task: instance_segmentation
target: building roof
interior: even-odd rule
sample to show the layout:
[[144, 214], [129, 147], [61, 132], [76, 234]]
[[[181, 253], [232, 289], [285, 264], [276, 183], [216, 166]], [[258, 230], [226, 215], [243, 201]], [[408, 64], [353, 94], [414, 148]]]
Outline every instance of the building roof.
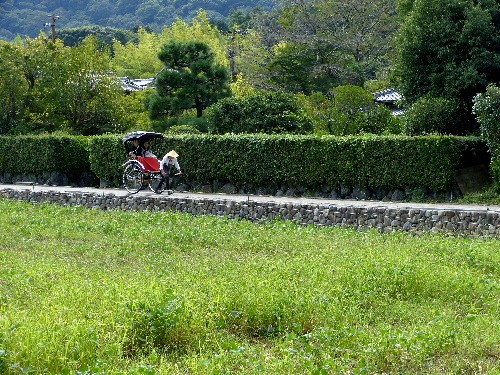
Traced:
[[389, 106], [394, 116], [401, 116], [406, 111], [402, 108], [398, 107], [398, 102], [404, 99], [403, 95], [398, 92], [393, 88], [392, 88], [374, 93], [374, 98], [375, 102], [384, 104]]
[[126, 91], [138, 91], [143, 90], [149, 87], [153, 87], [153, 84], [154, 78], [136, 79], [131, 79], [127, 77], [121, 77], [120, 79], [122, 88]]
[[376, 102], [387, 103], [393, 103], [397, 101], [403, 100], [403, 96], [393, 88], [392, 88], [374, 93], [375, 99]]

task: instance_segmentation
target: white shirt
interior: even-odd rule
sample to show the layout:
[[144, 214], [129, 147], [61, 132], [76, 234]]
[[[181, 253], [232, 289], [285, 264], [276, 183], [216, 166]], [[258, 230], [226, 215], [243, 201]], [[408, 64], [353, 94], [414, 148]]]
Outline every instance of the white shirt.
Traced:
[[179, 164], [177, 160], [177, 158], [174, 158], [169, 160], [168, 156], [165, 155], [161, 161], [160, 164], [160, 170], [163, 170], [166, 165], [171, 164], [169, 165], [174, 165], [177, 170], [179, 171], [181, 170]]

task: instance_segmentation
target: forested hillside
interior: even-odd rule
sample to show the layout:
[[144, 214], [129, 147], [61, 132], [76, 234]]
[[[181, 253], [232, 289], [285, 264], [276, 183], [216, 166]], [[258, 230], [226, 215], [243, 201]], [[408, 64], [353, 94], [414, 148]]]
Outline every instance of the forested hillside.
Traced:
[[[49, 15], [54, 14], [60, 17], [57, 21], [59, 28], [71, 28], [96, 25], [126, 29], [133, 29], [139, 26], [146, 26], [155, 31], [159, 31], [164, 27], [169, 25], [179, 17], [188, 20], [195, 16], [200, 8], [205, 9], [212, 20], [226, 22], [231, 10], [247, 11], [256, 7], [268, 9], [274, 6], [275, 0], [141, 0], [137, 1], [127, 0], [73, 0], [35, 1], [1, 0], [0, 5], [0, 39], [11, 40], [17, 35], [35, 37], [44, 29], [44, 24], [50, 22]], [[51, 29], [45, 29], [48, 33]]]

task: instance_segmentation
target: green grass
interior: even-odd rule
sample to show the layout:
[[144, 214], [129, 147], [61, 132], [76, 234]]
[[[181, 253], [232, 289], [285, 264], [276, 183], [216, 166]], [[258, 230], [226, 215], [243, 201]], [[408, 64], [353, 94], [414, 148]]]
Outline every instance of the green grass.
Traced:
[[182, 213], [105, 211], [0, 200], [0, 373], [11, 374], [358, 374], [500, 374], [500, 247], [497, 239], [467, 239], [438, 235], [381, 234], [334, 228], [319, 228], [278, 221], [260, 224], [209, 216], [193, 216]]

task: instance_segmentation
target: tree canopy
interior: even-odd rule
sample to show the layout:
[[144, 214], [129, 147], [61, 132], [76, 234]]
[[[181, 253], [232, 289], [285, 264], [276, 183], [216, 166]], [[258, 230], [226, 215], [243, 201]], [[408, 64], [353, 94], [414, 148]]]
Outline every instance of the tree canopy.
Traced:
[[[308, 0], [282, 0], [277, 10], [260, 16], [255, 20], [249, 44], [244, 40], [238, 46], [238, 70], [247, 75], [251, 74], [261, 87], [309, 94], [316, 91], [326, 92], [333, 87], [346, 84], [363, 85], [365, 81], [378, 78], [388, 65], [388, 55], [397, 26], [396, 7], [395, 0]], [[258, 59], [249, 57], [258, 55]]]
[[76, 28], [92, 25], [132, 30], [140, 26], [147, 27], [156, 32], [160, 32], [164, 27], [169, 26], [180, 18], [188, 21], [195, 17], [200, 9], [205, 9], [213, 20], [218, 20], [228, 24], [231, 10], [239, 10], [245, 12], [257, 7], [270, 10], [274, 5], [274, 0], [186, 0], [182, 1], [166, 0], [141, 0], [137, 1], [125, 0], [112, 1], [108, 0], [78, 0], [68, 1], [56, 0], [49, 2], [28, 0], [23, 2], [11, 1], [0, 1], [0, 39], [11, 41], [17, 34], [34, 38], [44, 29], [44, 24], [50, 21], [47, 15], [55, 13], [61, 17], [57, 22], [57, 29]]
[[165, 116], [170, 116], [180, 114], [182, 110], [193, 108], [196, 109], [197, 117], [201, 117], [204, 109], [219, 99], [230, 95], [229, 80], [229, 74], [227, 68], [216, 63], [214, 55], [206, 43], [194, 41], [188, 42], [171, 41], [163, 46], [158, 56], [164, 65], [164, 69], [159, 73], [156, 79], [156, 91], [149, 96], [147, 104], [152, 119], [159, 119]]
[[98, 50], [96, 40], [92, 38], [87, 39], [77, 47], [64, 47], [61, 42], [53, 43], [44, 38], [28, 39], [22, 44], [0, 42], [0, 133], [17, 132], [37, 132], [60, 130], [72, 131], [81, 134], [94, 134], [112, 131], [120, 131], [127, 126], [124, 120], [124, 109], [121, 103], [123, 92], [117, 79], [109, 73], [109, 55]]
[[234, 97], [221, 99], [215, 104], [209, 108], [207, 116], [209, 123], [209, 130], [214, 134], [235, 133], [308, 133], [312, 131], [313, 127], [310, 121], [299, 106], [296, 97], [290, 93], [276, 92], [255, 92], [243, 98]]
[[[173, 125], [195, 124], [204, 132], [208, 125], [204, 110], [222, 98], [232, 95], [241, 100], [258, 93], [257, 98], [264, 101], [276, 92], [292, 93], [308, 113], [318, 134], [386, 133], [388, 127], [406, 130], [408, 134], [435, 132], [470, 135], [479, 128], [472, 114], [472, 97], [500, 79], [500, 3], [496, 0], [477, 1], [427, 0], [282, 0], [271, 11], [240, 6], [240, 2], [233, 2], [227, 9], [232, 27], [225, 27], [211, 10], [190, 12], [191, 22], [178, 18], [159, 32], [155, 29], [159, 15], [181, 6], [179, 2], [152, 0], [135, 4], [125, 2], [75, 2], [75, 6], [85, 8], [86, 14], [106, 19], [119, 7], [123, 11], [131, 11], [149, 21], [133, 32], [112, 28], [95, 27], [60, 30], [65, 41], [50, 42], [43, 32], [38, 38], [18, 38], [0, 47], [0, 120], [3, 132], [11, 132], [28, 124], [38, 131], [64, 129], [82, 133], [94, 133], [124, 129], [132, 123], [165, 129]], [[390, 126], [386, 108], [373, 105], [373, 92], [393, 86], [402, 92], [410, 109], [404, 128], [397, 122]], [[120, 91], [118, 77], [153, 78], [154, 88], [140, 92]], [[11, 1], [0, 5], [10, 11], [0, 17], [10, 17], [15, 7]], [[223, 0], [213, 0], [205, 5], [226, 4]], [[421, 118], [428, 119], [426, 124], [419, 123]], [[181, 5], [187, 8], [193, 1]], [[146, 108], [152, 121], [148, 122]]]
[[500, 81], [500, 4], [495, 1], [477, 2], [473, 0], [466, 0], [458, 2], [454, 0], [416, 0], [411, 4], [406, 6], [411, 8], [404, 20], [398, 38], [397, 46], [396, 73], [400, 83], [400, 87], [406, 99], [412, 104], [422, 96], [441, 97], [458, 100], [461, 111], [454, 133], [459, 134], [469, 133], [477, 128], [472, 116], [472, 99], [476, 93], [484, 91], [488, 83]]
[[228, 66], [227, 50], [226, 39], [217, 28], [211, 25], [210, 20], [206, 12], [200, 10], [196, 17], [189, 23], [183, 20], [179, 19], [169, 27], [164, 29], [161, 33], [156, 33], [144, 28], [139, 28], [137, 34], [137, 41], [131, 41], [124, 43], [115, 39], [112, 47], [113, 51], [112, 67], [114, 72], [120, 76], [127, 76], [133, 78], [144, 78], [153, 77], [162, 69], [164, 65], [158, 58], [158, 54], [162, 46], [172, 41], [190, 41], [195, 40], [206, 43], [214, 54], [216, 62], [221, 65]]

